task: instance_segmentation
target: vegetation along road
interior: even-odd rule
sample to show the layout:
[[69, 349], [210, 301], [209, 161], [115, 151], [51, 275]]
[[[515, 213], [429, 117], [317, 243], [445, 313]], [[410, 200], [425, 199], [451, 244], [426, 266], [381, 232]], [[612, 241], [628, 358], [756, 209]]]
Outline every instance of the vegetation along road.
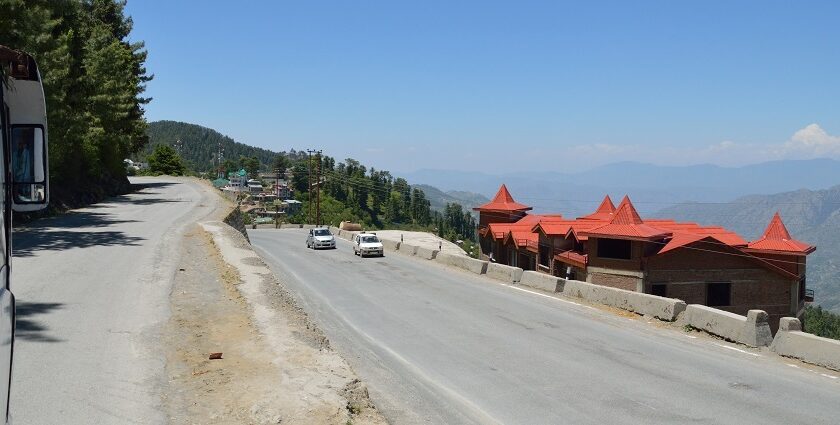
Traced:
[[720, 341], [695, 332], [689, 333], [635, 316], [611, 312], [541, 293], [531, 292], [397, 253], [380, 258], [356, 258], [349, 243], [339, 238], [337, 250], [314, 251], [304, 248], [305, 231], [296, 229], [248, 231], [257, 251], [322, 326], [333, 346], [346, 357], [369, 386], [372, 400], [392, 423], [503, 423], [507, 424], [610, 423], [836, 423], [839, 412], [840, 379], [834, 373], [758, 350]]

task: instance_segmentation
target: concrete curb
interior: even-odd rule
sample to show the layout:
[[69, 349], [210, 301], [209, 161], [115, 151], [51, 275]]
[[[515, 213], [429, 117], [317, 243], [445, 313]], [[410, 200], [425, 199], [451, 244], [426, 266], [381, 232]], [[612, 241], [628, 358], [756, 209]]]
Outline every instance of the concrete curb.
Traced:
[[439, 251], [437, 250], [431, 249], [424, 247], [417, 247], [415, 253], [416, 256], [427, 260], [432, 260], [438, 255]]
[[693, 327], [724, 338], [728, 340], [755, 347], [769, 346], [772, 342], [773, 338], [769, 325], [767, 313], [761, 310], [749, 310], [746, 317], [703, 305], [691, 304], [685, 309], [685, 320], [687, 324]]
[[445, 265], [458, 268], [478, 275], [485, 274], [487, 270], [488, 262], [479, 260], [463, 255], [452, 254], [443, 252], [439, 252], [434, 260]]
[[641, 314], [652, 316], [665, 321], [674, 321], [678, 315], [686, 309], [686, 304], [681, 300], [661, 297], [637, 292], [614, 288], [573, 280], [567, 280], [563, 288], [564, 295], [575, 297]]
[[801, 331], [801, 323], [797, 318], [785, 317], [780, 319], [779, 329], [770, 346], [771, 350], [783, 356], [796, 358], [809, 363], [840, 371], [840, 341], [822, 337], [807, 333]]
[[519, 283], [522, 285], [551, 292], [562, 292], [564, 287], [565, 280], [561, 278], [547, 274], [534, 271], [524, 271]]
[[523, 269], [516, 267], [509, 266], [496, 263], [488, 263], [486, 275], [491, 278], [509, 283], [516, 283], [520, 281], [523, 273]]

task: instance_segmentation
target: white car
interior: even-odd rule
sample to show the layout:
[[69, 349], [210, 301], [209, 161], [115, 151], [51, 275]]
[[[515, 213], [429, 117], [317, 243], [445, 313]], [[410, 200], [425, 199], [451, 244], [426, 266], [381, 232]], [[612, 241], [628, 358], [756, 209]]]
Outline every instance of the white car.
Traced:
[[315, 229], [310, 229], [306, 241], [307, 248], [317, 249], [320, 248], [327, 248], [336, 249], [336, 243], [335, 238], [327, 228], [313, 228]]
[[353, 246], [354, 254], [362, 257], [369, 256], [383, 256], [384, 254], [382, 243], [374, 233], [360, 233], [354, 237]]

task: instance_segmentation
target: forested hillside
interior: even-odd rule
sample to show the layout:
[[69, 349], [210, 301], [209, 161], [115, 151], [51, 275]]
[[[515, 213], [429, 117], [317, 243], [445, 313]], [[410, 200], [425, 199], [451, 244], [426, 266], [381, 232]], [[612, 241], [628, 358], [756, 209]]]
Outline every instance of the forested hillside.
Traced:
[[176, 149], [186, 162], [188, 167], [197, 172], [205, 172], [219, 169], [218, 155], [221, 147], [223, 168], [230, 169], [237, 167], [241, 157], [255, 158], [259, 161], [261, 170], [265, 171], [269, 170], [276, 156], [281, 154], [294, 160], [303, 158], [306, 153], [297, 151], [293, 149], [288, 152], [277, 152], [240, 143], [212, 129], [193, 124], [174, 121], [156, 121], [149, 124], [147, 132], [150, 141], [145, 148], [133, 158], [143, 160], [153, 151], [155, 146], [159, 144], [169, 145]]
[[142, 42], [128, 42], [133, 21], [124, 14], [124, 2], [111, 0], [76, 1], [72, 0], [0, 0], [0, 43], [30, 53], [38, 61], [47, 103], [52, 206], [64, 208], [86, 204], [128, 190], [123, 159], [140, 150], [147, 141], [143, 106], [151, 100], [142, 96], [146, 84], [151, 78], [144, 66], [146, 52]]
[[416, 187], [424, 191], [432, 209], [440, 211], [444, 210], [447, 204], [457, 203], [463, 206], [465, 209], [470, 210], [474, 207], [489, 202], [489, 199], [480, 194], [464, 191], [451, 191], [445, 192], [435, 187], [428, 185], [412, 185], [412, 187]]
[[815, 290], [815, 301], [826, 309], [835, 312], [840, 312], [840, 185], [826, 190], [801, 190], [770, 195], [755, 195], [740, 198], [730, 203], [687, 203], [668, 208], [660, 212], [660, 216], [684, 220], [697, 221], [704, 224], [719, 224], [736, 231], [749, 240], [759, 237], [775, 212], [779, 211], [786, 225], [794, 238], [817, 246], [817, 251], [807, 257], [807, 286]]
[[[433, 210], [423, 190], [418, 187], [412, 187], [405, 179], [393, 177], [390, 172], [367, 167], [352, 159], [339, 162], [327, 155], [320, 158], [313, 158], [313, 169], [317, 168], [320, 160], [322, 180], [321, 198], [322, 223], [336, 225], [345, 220], [359, 222], [367, 229], [386, 228], [400, 228], [432, 231], [451, 240], [462, 239], [473, 240], [475, 233], [475, 221], [470, 212], [457, 203], [449, 203], [443, 206], [442, 211]], [[299, 200], [304, 201], [304, 207], [299, 215], [292, 217], [293, 222], [311, 222], [312, 218], [308, 216], [310, 194], [308, 188], [308, 160], [295, 162], [293, 169], [293, 185]]]

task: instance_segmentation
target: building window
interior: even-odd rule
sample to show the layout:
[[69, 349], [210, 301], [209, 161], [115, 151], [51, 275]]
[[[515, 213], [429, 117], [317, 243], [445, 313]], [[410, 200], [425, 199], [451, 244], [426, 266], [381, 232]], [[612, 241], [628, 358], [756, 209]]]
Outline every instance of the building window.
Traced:
[[609, 239], [598, 239], [597, 246], [597, 255], [602, 258], [619, 259], [623, 259], [628, 260], [632, 258], [631, 247], [632, 249], [631, 241], [627, 240]]
[[653, 284], [651, 287], [651, 295], [653, 295], [663, 297], [667, 297], [667, 284]]
[[549, 266], [550, 258], [550, 253], [551, 253], [549, 249], [545, 247], [541, 247], [539, 248], [540, 256], [540, 264], [547, 267]]
[[727, 306], [731, 305], [731, 283], [726, 282], [707, 283], [707, 306]]

